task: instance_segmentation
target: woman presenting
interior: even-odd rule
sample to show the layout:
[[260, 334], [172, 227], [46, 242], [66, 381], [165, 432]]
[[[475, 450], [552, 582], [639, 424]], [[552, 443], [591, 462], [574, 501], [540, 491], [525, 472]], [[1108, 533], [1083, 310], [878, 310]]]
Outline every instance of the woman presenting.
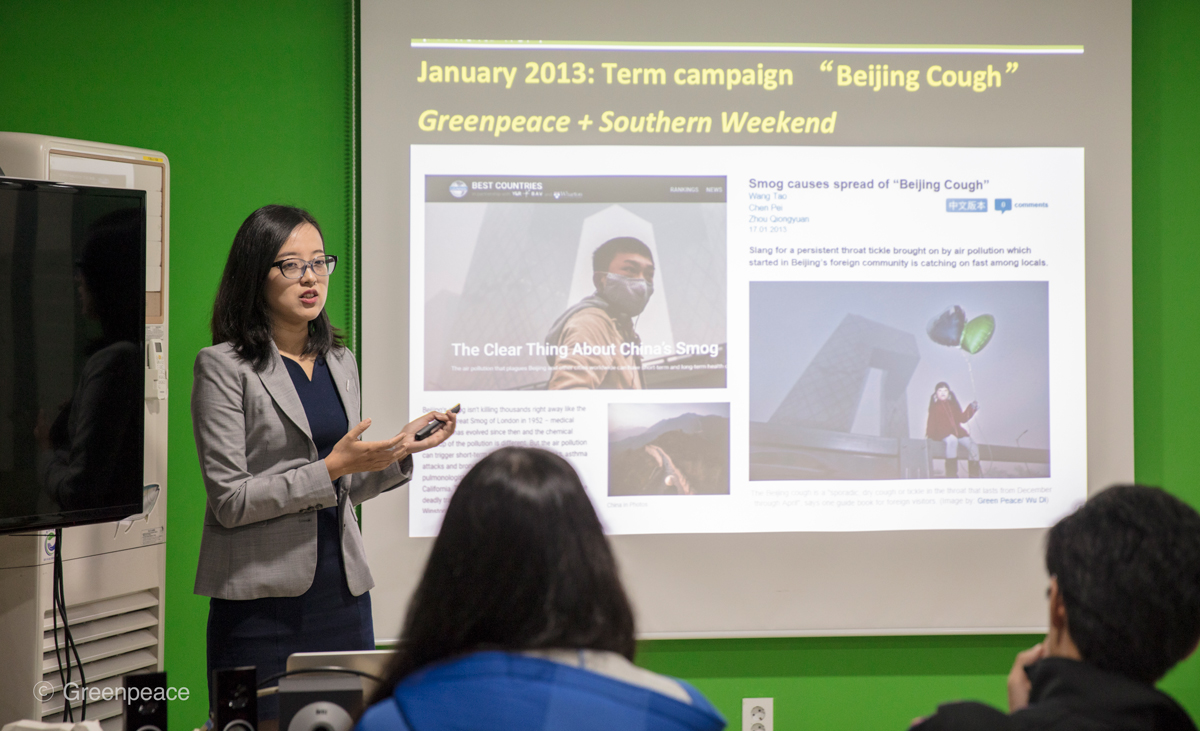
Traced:
[[[260, 679], [284, 670], [286, 659], [293, 652], [375, 649], [368, 589], [373, 587], [353, 507], [411, 479], [413, 453], [437, 446], [451, 436], [456, 424], [454, 413], [430, 413], [410, 423], [395, 437], [382, 441], [363, 441], [370, 419], [359, 421], [360, 399], [357, 364], [324, 311], [329, 279], [337, 259], [325, 253], [319, 226], [310, 214], [294, 207], [271, 205], [255, 211], [242, 225], [234, 240], [216, 298], [211, 325], [214, 345], [201, 350], [195, 362], [192, 401], [193, 428], [208, 500], [194, 592], [211, 597], [207, 637], [209, 684], [213, 669], [255, 665]], [[273, 695], [258, 706], [261, 719], [275, 718], [279, 712]], [[445, 425], [419, 442], [414, 434], [435, 419]]]

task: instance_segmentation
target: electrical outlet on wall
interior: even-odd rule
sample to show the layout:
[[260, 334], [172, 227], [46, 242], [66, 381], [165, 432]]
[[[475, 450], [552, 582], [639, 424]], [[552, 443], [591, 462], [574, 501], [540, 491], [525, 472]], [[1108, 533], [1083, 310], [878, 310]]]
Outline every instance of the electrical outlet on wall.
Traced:
[[773, 698], [744, 698], [742, 708], [742, 731], [773, 731]]

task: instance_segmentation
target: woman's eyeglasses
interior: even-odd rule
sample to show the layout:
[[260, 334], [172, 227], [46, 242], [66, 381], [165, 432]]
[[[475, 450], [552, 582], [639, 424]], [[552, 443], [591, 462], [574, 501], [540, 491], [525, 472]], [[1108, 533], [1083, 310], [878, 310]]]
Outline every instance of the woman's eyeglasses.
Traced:
[[337, 261], [337, 257], [333, 255], [324, 255], [315, 258], [311, 261], [306, 261], [299, 259], [288, 259], [273, 263], [272, 267], [278, 267], [285, 278], [292, 279], [301, 279], [310, 267], [316, 276], [328, 276], [334, 271]]

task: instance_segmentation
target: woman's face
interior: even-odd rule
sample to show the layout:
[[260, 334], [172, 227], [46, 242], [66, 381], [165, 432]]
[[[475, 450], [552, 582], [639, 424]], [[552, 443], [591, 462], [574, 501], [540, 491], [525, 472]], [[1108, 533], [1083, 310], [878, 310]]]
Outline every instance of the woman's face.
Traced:
[[950, 393], [949, 388], [943, 386], [936, 389], [936, 396], [939, 401], [944, 401], [949, 399]]
[[[316, 276], [309, 266], [298, 280], [285, 278], [279, 268], [273, 266], [270, 270], [266, 284], [266, 296], [273, 320], [277, 325], [304, 325], [316, 318], [323, 309], [327, 296], [328, 276]], [[295, 228], [276, 256], [274, 263], [292, 259], [308, 262], [324, 254], [323, 242], [316, 228], [306, 222]]]

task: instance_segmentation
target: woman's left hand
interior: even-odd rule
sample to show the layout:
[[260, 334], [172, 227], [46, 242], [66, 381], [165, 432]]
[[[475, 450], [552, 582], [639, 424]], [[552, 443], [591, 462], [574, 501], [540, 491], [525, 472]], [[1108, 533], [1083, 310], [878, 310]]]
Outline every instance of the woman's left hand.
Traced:
[[[412, 421], [402, 429], [400, 447], [410, 454], [427, 450], [435, 447], [446, 441], [455, 432], [457, 414], [447, 411], [445, 412], [430, 412]], [[445, 425], [423, 440], [417, 441], [414, 435], [433, 420], [441, 421]]]

